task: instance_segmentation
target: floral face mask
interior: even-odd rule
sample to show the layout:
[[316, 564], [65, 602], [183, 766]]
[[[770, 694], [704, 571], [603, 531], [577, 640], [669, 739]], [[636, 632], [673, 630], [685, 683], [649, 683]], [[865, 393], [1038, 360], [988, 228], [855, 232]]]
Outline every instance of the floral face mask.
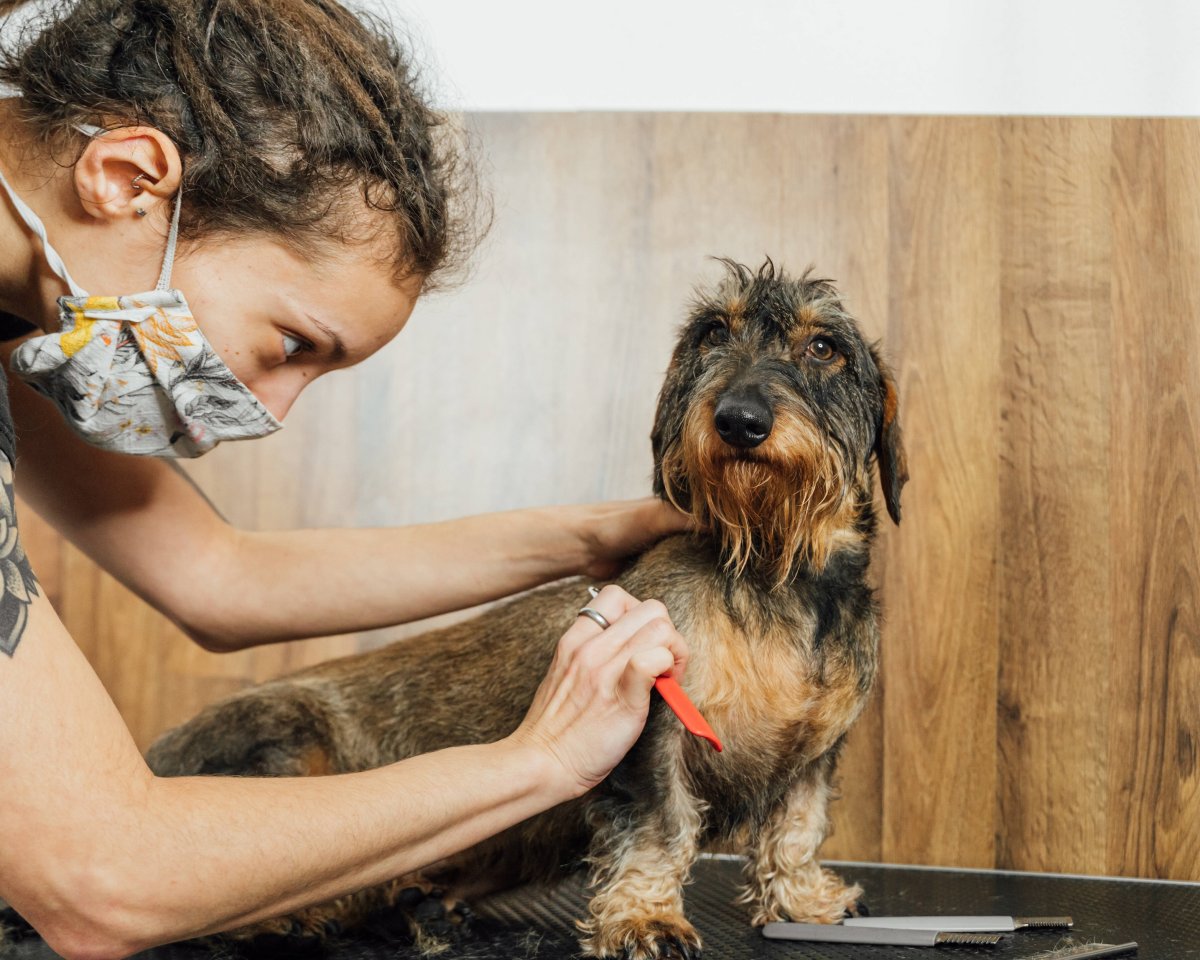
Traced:
[[[27, 340], [12, 353], [11, 370], [57, 406], [75, 432], [93, 446], [126, 454], [187, 458], [203, 455], [221, 441], [254, 438], [270, 434], [282, 426], [219, 357], [201, 333], [181, 292], [169, 287], [179, 223], [181, 194], [177, 194], [160, 278], [153, 292], [120, 296], [90, 296], [74, 282], [57, 252], [49, 244], [44, 224], [0, 174], [0, 182], [28, 227], [41, 238], [48, 263], [73, 294], [58, 298], [62, 331]], [[89, 127], [83, 130], [91, 136], [103, 131]]]

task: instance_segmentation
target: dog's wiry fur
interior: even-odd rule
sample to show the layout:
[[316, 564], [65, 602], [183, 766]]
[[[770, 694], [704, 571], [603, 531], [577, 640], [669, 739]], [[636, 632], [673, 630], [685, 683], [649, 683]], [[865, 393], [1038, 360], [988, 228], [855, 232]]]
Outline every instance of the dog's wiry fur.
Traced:
[[[707, 842], [741, 840], [748, 855], [744, 900], [756, 925], [783, 918], [833, 923], [854, 907], [860, 892], [820, 866], [816, 856], [827, 831], [826, 807], [839, 746], [869, 696], [877, 667], [877, 608], [865, 576], [876, 523], [872, 499], [872, 462], [878, 465], [887, 510], [898, 523], [905, 470], [893, 380], [826, 280], [788, 277], [769, 261], [756, 271], [728, 261], [725, 281], [699, 297], [683, 327], [661, 393], [653, 431], [656, 491], [698, 519], [701, 532], [665, 538], [636, 560], [616, 581], [636, 597], [662, 599], [694, 654], [683, 685], [726, 744], [721, 755], [689, 735], [657, 698], [643, 735], [606, 781], [582, 799], [559, 806], [413, 876], [253, 929], [319, 931], [329, 920], [348, 925], [409, 887], [434, 885], [455, 895], [474, 895], [524, 881], [551, 881], [576, 864], [587, 865], [594, 892], [582, 931], [589, 956], [637, 958], [698, 956], [701, 940], [683, 913], [682, 890], [698, 852]], [[576, 578], [525, 594], [473, 619], [374, 651], [324, 664], [238, 694], [161, 738], [147, 756], [159, 774], [319, 775], [375, 767], [438, 748], [497, 740], [517, 728], [562, 636], [587, 598], [583, 582]], [[768, 435], [758, 441], [726, 442], [713, 420], [731, 396], [771, 415]]]

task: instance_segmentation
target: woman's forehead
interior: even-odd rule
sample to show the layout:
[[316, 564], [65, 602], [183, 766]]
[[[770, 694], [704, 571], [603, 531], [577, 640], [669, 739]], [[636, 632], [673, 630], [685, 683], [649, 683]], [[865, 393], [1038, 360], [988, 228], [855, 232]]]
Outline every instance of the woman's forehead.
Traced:
[[300, 270], [293, 274], [292, 292], [303, 308], [320, 323], [332, 329], [347, 345], [348, 363], [364, 358], [394, 337], [405, 325], [420, 293], [421, 285], [419, 276], [397, 281], [393, 265], [347, 251], [347, 255], [323, 262], [320, 270]]

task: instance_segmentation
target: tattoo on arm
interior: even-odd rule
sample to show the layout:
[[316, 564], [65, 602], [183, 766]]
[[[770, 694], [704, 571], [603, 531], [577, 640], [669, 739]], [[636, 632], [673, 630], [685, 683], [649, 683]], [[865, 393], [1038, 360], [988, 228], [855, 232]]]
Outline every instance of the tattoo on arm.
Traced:
[[16, 521], [12, 463], [0, 452], [0, 582], [0, 652], [12, 657], [23, 635], [28, 617], [28, 607], [33, 597], [38, 595], [38, 585], [19, 539]]

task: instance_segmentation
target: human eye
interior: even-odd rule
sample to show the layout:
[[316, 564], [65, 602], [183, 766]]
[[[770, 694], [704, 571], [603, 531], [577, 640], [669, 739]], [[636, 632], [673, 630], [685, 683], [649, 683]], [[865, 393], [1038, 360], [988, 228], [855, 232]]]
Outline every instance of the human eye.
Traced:
[[290, 333], [284, 333], [282, 337], [284, 353], [286, 357], [290, 358], [302, 353], [311, 351], [314, 349], [312, 344], [302, 338]]

